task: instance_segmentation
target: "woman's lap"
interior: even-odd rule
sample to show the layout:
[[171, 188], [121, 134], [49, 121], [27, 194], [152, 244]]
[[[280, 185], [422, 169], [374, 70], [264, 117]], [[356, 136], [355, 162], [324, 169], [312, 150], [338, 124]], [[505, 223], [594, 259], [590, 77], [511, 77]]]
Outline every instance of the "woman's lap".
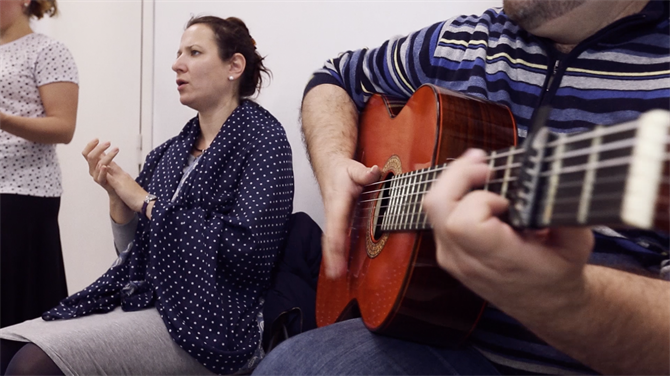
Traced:
[[39, 319], [31, 320], [0, 330], [0, 338], [9, 340], [35, 343], [67, 374], [212, 374], [172, 340], [156, 310], [152, 309], [132, 312], [124, 312], [118, 308], [108, 314], [97, 314], [68, 320], [46, 321]]

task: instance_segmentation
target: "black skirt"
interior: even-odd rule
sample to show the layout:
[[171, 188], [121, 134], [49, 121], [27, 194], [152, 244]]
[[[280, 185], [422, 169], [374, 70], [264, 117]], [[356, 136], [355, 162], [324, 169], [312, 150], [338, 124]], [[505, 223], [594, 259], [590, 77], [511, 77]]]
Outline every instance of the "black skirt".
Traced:
[[0, 194], [0, 318], [0, 328], [41, 316], [43, 312], [57, 305], [67, 294], [67, 290], [59, 230], [58, 217], [61, 197], [39, 197], [11, 194]]

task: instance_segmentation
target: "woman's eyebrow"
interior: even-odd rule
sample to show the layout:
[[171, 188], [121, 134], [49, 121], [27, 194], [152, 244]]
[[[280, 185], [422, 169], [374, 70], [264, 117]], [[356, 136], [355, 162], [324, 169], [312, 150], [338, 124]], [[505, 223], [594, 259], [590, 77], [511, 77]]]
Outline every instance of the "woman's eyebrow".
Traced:
[[197, 44], [191, 44], [193, 45], [189, 45], [182, 47], [184, 48], [179, 48], [177, 51], [177, 56], [183, 50], [191, 50], [195, 47], [202, 48]]

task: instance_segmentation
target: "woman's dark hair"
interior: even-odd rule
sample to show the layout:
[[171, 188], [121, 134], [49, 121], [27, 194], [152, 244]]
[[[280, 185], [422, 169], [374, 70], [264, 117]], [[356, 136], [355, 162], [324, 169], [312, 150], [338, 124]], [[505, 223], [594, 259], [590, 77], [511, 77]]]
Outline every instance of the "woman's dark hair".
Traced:
[[219, 55], [222, 61], [227, 61], [236, 53], [242, 54], [246, 60], [246, 66], [240, 81], [239, 92], [239, 97], [249, 97], [261, 89], [263, 79], [260, 73], [264, 73], [270, 77], [271, 71], [263, 65], [264, 58], [256, 51], [256, 44], [244, 22], [240, 19], [235, 17], [229, 17], [225, 19], [213, 16], [192, 17], [188, 22], [186, 28], [196, 24], [204, 24], [210, 27], [214, 34], [219, 51]]
[[37, 19], [41, 19], [45, 14], [51, 17], [58, 13], [57, 5], [56, 4], [56, 0], [31, 0], [29, 4], [24, 11], [28, 17], [34, 17]]

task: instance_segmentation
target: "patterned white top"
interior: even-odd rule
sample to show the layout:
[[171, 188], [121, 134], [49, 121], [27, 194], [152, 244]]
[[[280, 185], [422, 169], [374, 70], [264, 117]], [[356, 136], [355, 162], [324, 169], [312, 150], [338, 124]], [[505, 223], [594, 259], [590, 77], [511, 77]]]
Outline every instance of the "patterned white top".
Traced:
[[[0, 46], [0, 110], [6, 114], [33, 118], [46, 116], [38, 88], [43, 85], [55, 82], [73, 82], [78, 84], [78, 71], [70, 51], [61, 43], [41, 34], [33, 33]], [[0, 130], [0, 193], [9, 193], [43, 197], [59, 197], [62, 193], [61, 174], [56, 152], [56, 145], [36, 143]]]

